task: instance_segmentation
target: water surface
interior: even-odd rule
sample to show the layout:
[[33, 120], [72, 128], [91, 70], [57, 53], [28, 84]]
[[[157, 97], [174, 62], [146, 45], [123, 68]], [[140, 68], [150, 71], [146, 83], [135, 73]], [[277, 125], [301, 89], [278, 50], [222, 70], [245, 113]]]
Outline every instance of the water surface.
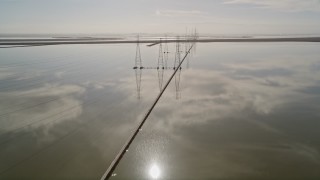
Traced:
[[[205, 43], [197, 44], [196, 51], [184, 64], [172, 81], [139, 134], [115, 171], [112, 179], [288, 179], [297, 178], [320, 179], [320, 135], [319, 131], [320, 123], [320, 60], [319, 45], [315, 43]], [[138, 124], [160, 91], [158, 70], [154, 69], [133, 70], [136, 46], [132, 44], [122, 45], [67, 45], [4, 49], [0, 49], [0, 178], [59, 179], [99, 179]], [[145, 67], [157, 67], [158, 46], [148, 47], [141, 44], [142, 62]], [[169, 44], [169, 66], [173, 66], [175, 45]], [[169, 69], [164, 71], [163, 85], [173, 71]], [[140, 92], [137, 92], [137, 83], [141, 85]]]
[[173, 87], [167, 90], [138, 137], [121, 162], [112, 179], [295, 179], [318, 179], [320, 175], [320, 134], [319, 130], [320, 124], [320, 57], [318, 44], [298, 43], [221, 43], [217, 44], [198, 44], [196, 53], [189, 63], [190, 69], [182, 69], [180, 87], [181, 98], [176, 100]]

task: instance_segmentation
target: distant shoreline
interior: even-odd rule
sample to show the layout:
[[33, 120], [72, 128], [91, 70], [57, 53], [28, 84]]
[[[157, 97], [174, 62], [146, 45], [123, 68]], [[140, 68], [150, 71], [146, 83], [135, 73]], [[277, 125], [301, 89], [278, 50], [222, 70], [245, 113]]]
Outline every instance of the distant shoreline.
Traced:
[[[0, 49], [1, 48], [19, 47], [37, 46], [54, 45], [77, 44], [119, 44], [121, 43], [126, 44], [133, 43], [137, 43], [137, 40], [127, 40], [108, 38], [90, 38], [86, 39], [82, 38], [74, 38], [70, 39], [64, 38], [58, 38], [54, 39], [0, 39]], [[193, 40], [188, 40], [188, 42], [206, 43], [231, 42], [320, 42], [320, 37], [291, 37], [289, 38], [226, 38], [222, 39], [212, 38]], [[161, 41], [158, 40], [140, 40], [139, 43], [153, 44], [157, 44]], [[178, 42], [187, 42], [184, 40], [174, 40], [170, 39], [165, 42], [171, 43]], [[1, 47], [2, 46], [8, 46], [6, 47]]]

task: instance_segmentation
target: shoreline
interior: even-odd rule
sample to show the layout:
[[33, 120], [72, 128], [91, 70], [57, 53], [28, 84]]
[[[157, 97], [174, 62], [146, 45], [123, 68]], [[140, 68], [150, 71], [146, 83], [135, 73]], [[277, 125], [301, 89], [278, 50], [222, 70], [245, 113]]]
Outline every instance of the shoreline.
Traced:
[[[29, 40], [23, 39], [3, 39], [5, 40], [0, 39], [0, 46], [8, 46], [6, 47], [0, 47], [1, 48], [10, 48], [10, 46], [16, 47], [18, 46], [22, 47], [37, 46], [54, 45], [77, 44], [123, 44], [138, 43], [138, 40], [107, 40], [103, 38], [87, 39], [80, 38], [82, 39], [58, 39], [60, 40], [54, 39], [27, 39]], [[293, 38], [239, 38], [217, 39], [206, 39], [188, 40], [187, 42], [192, 42], [203, 43], [226, 42], [320, 42], [320, 37], [295, 37]], [[144, 44], [157, 44], [161, 42], [158, 40], [140, 40], [139, 43]], [[162, 42], [172, 43], [179, 42], [185, 42], [185, 40], [174, 40], [170, 39]]]

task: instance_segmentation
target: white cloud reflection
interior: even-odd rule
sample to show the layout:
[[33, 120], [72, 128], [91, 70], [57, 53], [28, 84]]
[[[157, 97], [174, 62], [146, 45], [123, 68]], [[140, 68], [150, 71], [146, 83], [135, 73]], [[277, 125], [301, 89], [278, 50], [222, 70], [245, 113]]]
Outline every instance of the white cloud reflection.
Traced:
[[[317, 171], [320, 165], [319, 147], [316, 139], [319, 135], [317, 125], [319, 113], [315, 109], [319, 108], [319, 84], [320, 80], [319, 61], [319, 55], [315, 50], [319, 47], [310, 45], [300, 50], [294, 48], [303, 48], [299, 45], [270, 47], [269, 45], [254, 46], [227, 44], [229, 45], [208, 45], [197, 48], [201, 51], [191, 62], [194, 68], [181, 70], [181, 85], [182, 97], [179, 101], [175, 99], [174, 79], [155, 108], [137, 139], [126, 156], [129, 156], [120, 164], [119, 177], [130, 177], [133, 173], [136, 177], [145, 176], [138, 173], [150, 167], [147, 162], [156, 157], [166, 170], [160, 177], [166, 179], [184, 179], [188, 178], [209, 179], [219, 178], [224, 179], [253, 179], [283, 177], [291, 177], [286, 173], [291, 171], [294, 177], [310, 177], [310, 174], [320, 175]], [[146, 70], [142, 78], [142, 97], [149, 99], [156, 98], [149, 92], [158, 92], [157, 73]], [[135, 89], [134, 76], [128, 80], [128, 86], [122, 90]], [[140, 164], [136, 169], [129, 164]], [[138, 101], [134, 96], [129, 100]], [[233, 55], [227, 56], [231, 50]]]
[[0, 80], [2, 80], [7, 78], [13, 75], [14, 73], [6, 68], [0, 68]]
[[[41, 87], [28, 90], [24, 90], [5, 92], [1, 92], [0, 96], [7, 98], [2, 102], [9, 102], [7, 103], [1, 103], [0, 105], [2, 109], [7, 109], [12, 104], [8, 103], [11, 101], [16, 102], [27, 102], [31, 104], [38, 104], [41, 99], [45, 98], [54, 99], [51, 103], [50, 100], [48, 103], [42, 104], [33, 108], [22, 108], [16, 112], [7, 114], [1, 117], [1, 131], [7, 131], [14, 130], [21, 127], [34, 128], [38, 127], [51, 121], [56, 122], [44, 127], [50, 128], [52, 125], [65, 120], [72, 119], [80, 115], [82, 111], [81, 101], [76, 98], [76, 95], [84, 94], [85, 89], [79, 86], [72, 85], [47, 84]], [[65, 113], [64, 110], [69, 108], [71, 110]], [[26, 126], [29, 124], [34, 124], [31, 126]]]

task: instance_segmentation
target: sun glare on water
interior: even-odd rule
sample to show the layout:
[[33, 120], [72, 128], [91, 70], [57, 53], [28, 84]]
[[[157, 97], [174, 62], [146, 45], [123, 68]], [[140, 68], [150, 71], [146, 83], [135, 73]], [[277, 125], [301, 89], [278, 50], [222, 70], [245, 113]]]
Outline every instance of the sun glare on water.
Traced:
[[155, 179], [159, 178], [160, 174], [160, 170], [158, 166], [155, 164], [153, 164], [150, 169], [149, 171], [149, 175], [154, 179]]

